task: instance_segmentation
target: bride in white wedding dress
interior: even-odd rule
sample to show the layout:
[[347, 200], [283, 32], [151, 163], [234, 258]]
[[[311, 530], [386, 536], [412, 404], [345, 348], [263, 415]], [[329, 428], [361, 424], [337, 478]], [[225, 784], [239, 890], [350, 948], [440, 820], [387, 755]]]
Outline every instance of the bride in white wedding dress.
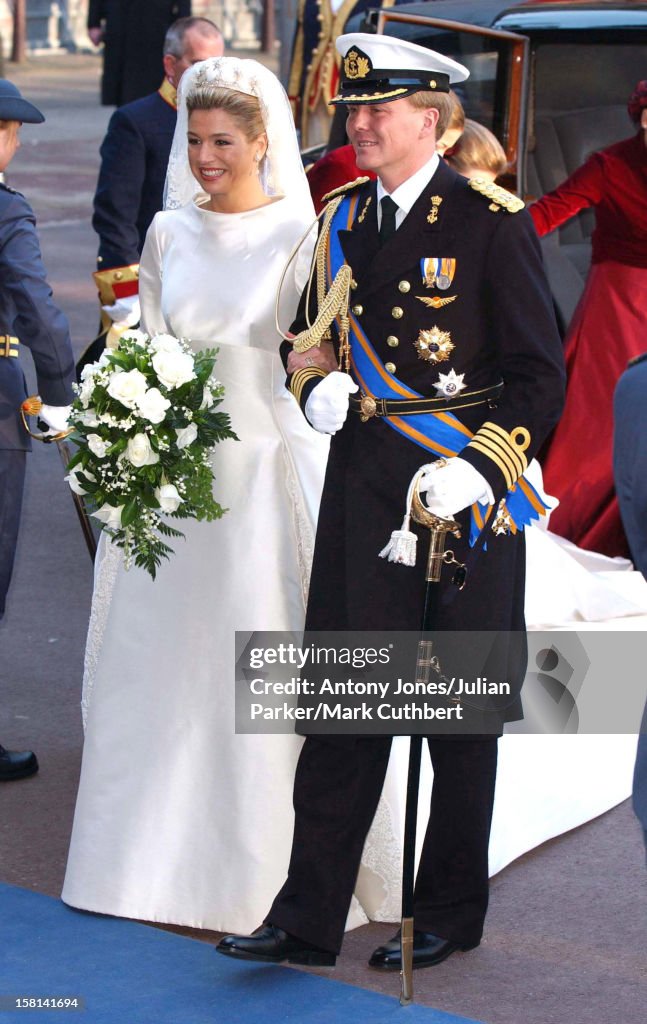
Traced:
[[[218, 444], [213, 456], [216, 498], [229, 511], [213, 524], [183, 520], [175, 555], [161, 566], [155, 583], [139, 568], [124, 569], [118, 549], [102, 542], [97, 566], [84, 681], [86, 733], [81, 777], [63, 896], [69, 905], [102, 913], [218, 930], [244, 930], [253, 926], [283, 880], [291, 842], [293, 776], [300, 738], [234, 734], [234, 631], [302, 628], [314, 530], [327, 453], [327, 439], [313, 432], [285, 387], [274, 308], [281, 273], [295, 244], [315, 219], [285, 94], [274, 74], [253, 60], [218, 57], [194, 66], [181, 79], [177, 127], [167, 177], [167, 210], [154, 218], [141, 260], [140, 285], [143, 330], [188, 338], [194, 348], [220, 347], [214, 373], [225, 385], [225, 409], [240, 440]], [[305, 245], [282, 285], [279, 323], [290, 324], [308, 274], [311, 246]]]

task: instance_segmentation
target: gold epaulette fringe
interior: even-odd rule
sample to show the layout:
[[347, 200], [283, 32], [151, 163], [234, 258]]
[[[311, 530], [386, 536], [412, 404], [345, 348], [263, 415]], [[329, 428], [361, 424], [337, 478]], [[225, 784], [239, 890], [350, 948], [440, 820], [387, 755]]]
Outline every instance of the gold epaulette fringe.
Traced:
[[351, 181], [346, 183], [334, 189], [327, 193], [322, 197], [322, 201], [325, 203], [338, 196], [342, 196], [371, 180], [368, 176], [361, 176]]
[[483, 196], [490, 201], [490, 209], [497, 212], [501, 207], [509, 213], [517, 213], [525, 207], [524, 201], [517, 196], [502, 187], [487, 179], [476, 177], [469, 180], [469, 184], [472, 189]]

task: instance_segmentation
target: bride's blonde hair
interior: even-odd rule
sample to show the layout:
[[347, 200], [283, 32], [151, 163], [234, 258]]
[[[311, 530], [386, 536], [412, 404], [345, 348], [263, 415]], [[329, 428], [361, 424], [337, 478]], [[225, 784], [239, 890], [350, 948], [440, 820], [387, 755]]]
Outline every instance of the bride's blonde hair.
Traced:
[[189, 117], [195, 110], [206, 111], [216, 109], [223, 110], [230, 115], [250, 143], [255, 140], [266, 131], [258, 99], [254, 96], [221, 86], [206, 84], [195, 86], [187, 95], [186, 104]]

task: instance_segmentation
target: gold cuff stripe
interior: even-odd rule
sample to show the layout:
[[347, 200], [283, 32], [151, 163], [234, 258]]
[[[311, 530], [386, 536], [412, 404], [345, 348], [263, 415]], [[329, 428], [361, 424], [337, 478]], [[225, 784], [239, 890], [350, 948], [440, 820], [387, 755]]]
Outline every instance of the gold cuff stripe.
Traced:
[[323, 369], [315, 367], [307, 367], [298, 370], [291, 376], [290, 385], [290, 390], [300, 404], [301, 402], [301, 397], [304, 385], [309, 380], [316, 378], [322, 378], [326, 376], [326, 373]]
[[[530, 433], [524, 428], [515, 428], [514, 434], [510, 434], [498, 425], [487, 421], [477, 432], [469, 445], [488, 457], [497, 465], [503, 474], [508, 487], [512, 487], [527, 467], [527, 460], [524, 452], [530, 441]], [[514, 435], [523, 437], [524, 444], [515, 443]]]
[[508, 489], [514, 485], [517, 475], [499, 451], [492, 446], [487, 440], [474, 438], [469, 444], [468, 447], [478, 450], [492, 460], [498, 467], [504, 476]]
[[515, 445], [511, 437], [503, 431], [493, 429], [491, 425], [486, 423], [477, 432], [477, 436], [489, 439], [493, 446], [499, 449], [503, 455], [504, 452], [517, 470], [517, 475], [521, 475], [527, 467], [527, 460], [522, 449]]

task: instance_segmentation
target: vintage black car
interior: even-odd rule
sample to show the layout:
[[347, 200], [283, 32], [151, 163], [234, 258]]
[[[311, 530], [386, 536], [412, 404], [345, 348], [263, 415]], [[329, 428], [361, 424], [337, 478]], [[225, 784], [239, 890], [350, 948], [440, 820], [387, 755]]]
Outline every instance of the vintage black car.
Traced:
[[[495, 133], [506, 150], [510, 168], [499, 182], [529, 201], [557, 186], [594, 151], [632, 134], [633, 128], [626, 112], [627, 99], [636, 82], [647, 77], [647, 3], [640, 0], [522, 0], [515, 4], [493, 0], [429, 0], [372, 10], [347, 22], [346, 31], [373, 31], [396, 35], [451, 55], [470, 68], [470, 78], [459, 91], [467, 116], [483, 123]], [[590, 261], [590, 236], [594, 221], [593, 211], [586, 210], [543, 240], [545, 258], [561, 329], [566, 327], [579, 297]], [[328, 149], [345, 142], [342, 110], [333, 118]]]

